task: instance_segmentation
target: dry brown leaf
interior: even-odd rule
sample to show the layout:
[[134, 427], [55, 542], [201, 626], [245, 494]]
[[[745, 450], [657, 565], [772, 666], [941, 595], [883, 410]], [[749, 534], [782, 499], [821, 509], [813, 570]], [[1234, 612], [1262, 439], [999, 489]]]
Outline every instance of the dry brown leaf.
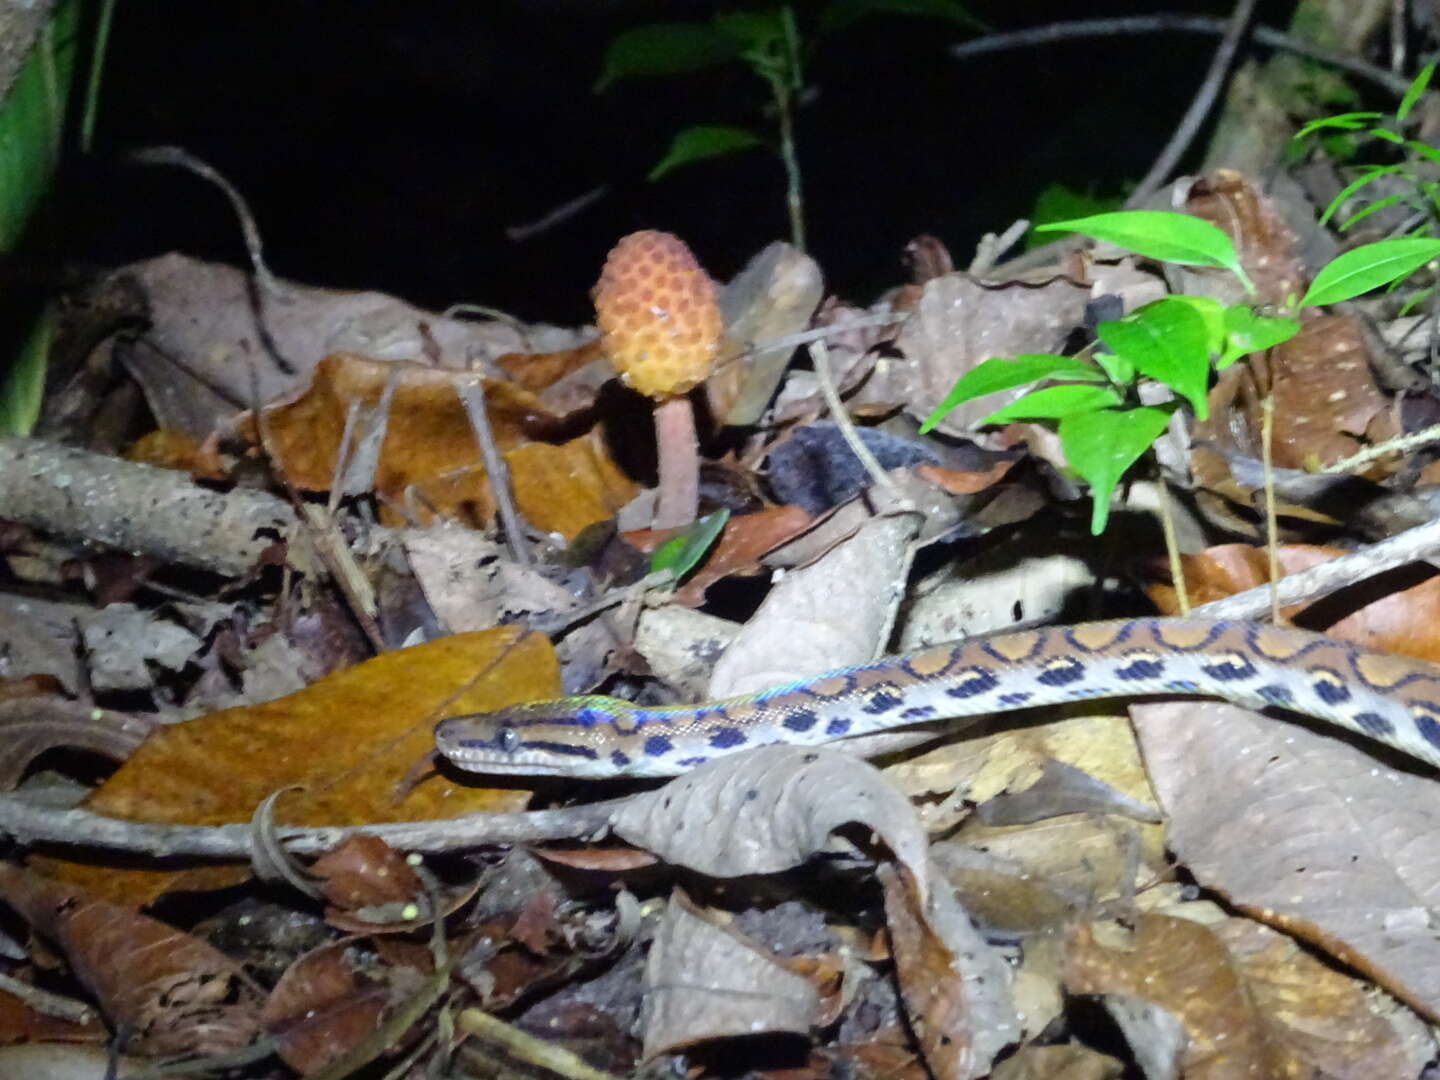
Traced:
[[606, 361], [599, 339], [583, 345], [552, 353], [507, 353], [498, 357], [495, 362], [521, 389], [537, 395], [558, 381], [589, 364]]
[[1082, 1045], [1066, 1044], [1043, 1046], [1030, 1044], [1020, 1048], [1016, 1053], [998, 1065], [993, 1074], [993, 1080], [1116, 1080], [1124, 1074], [1125, 1066], [1121, 1061]]
[[376, 836], [353, 836], [345, 839], [339, 846], [324, 854], [309, 867], [309, 872], [321, 882], [325, 898], [333, 905], [347, 912], [387, 905], [400, 905], [421, 898], [424, 886], [403, 855]]
[[[1287, 619], [1370, 650], [1406, 655], [1440, 663], [1440, 576], [1425, 562], [1395, 569], [1366, 583], [1365, 596], [1376, 595], [1393, 582], [1394, 590], [1338, 619], [1324, 617], [1327, 613], [1342, 614], [1354, 605], [1339, 606], [1345, 599], [1343, 592], [1309, 604], [1282, 609]], [[1195, 555], [1181, 555], [1190, 603], [1198, 604], [1220, 599], [1269, 582], [1269, 554], [1262, 548], [1245, 544], [1218, 545]], [[1281, 545], [1276, 552], [1282, 578], [1347, 553], [1341, 549], [1299, 544]], [[1174, 589], [1167, 585], [1154, 585], [1146, 591], [1163, 614], [1178, 614]]]
[[1429, 912], [1440, 906], [1440, 853], [1432, 842], [1440, 816], [1440, 790], [1431, 778], [1384, 767], [1375, 757], [1337, 738], [1214, 701], [1131, 707], [1154, 787], [1170, 819], [1169, 844], [1198, 880], [1256, 916], [1309, 941], [1365, 973], [1428, 1017], [1440, 1016], [1440, 945], [1431, 929]]
[[[718, 541], [705, 561], [674, 595], [674, 602], [687, 606], [699, 606], [704, 600], [706, 590], [716, 582], [730, 576], [747, 576], [761, 571], [760, 558], [768, 552], [803, 531], [814, 519], [800, 507], [778, 506], [730, 518]], [[641, 529], [623, 533], [625, 541], [642, 552], [650, 553], [672, 535], [674, 530]]]
[[362, 961], [355, 939], [347, 939], [317, 948], [299, 957], [284, 973], [265, 1004], [263, 1018], [266, 1028], [276, 1037], [279, 1056], [300, 1074], [309, 1075], [342, 1056], [373, 1035], [392, 1007], [415, 995], [427, 974]]
[[679, 777], [662, 788], [638, 794], [619, 806], [611, 822], [615, 833], [669, 861], [718, 878], [781, 872], [825, 849], [831, 832], [853, 822], [872, 829], [889, 847], [897, 860], [924, 878], [926, 838], [911, 804], [873, 766], [848, 754], [829, 749], [771, 745], [716, 759]]
[[[1040, 286], [1017, 282], [1000, 285], [984, 284], [965, 274], [955, 273], [932, 279], [924, 285], [920, 300], [895, 342], [904, 358], [891, 360], [870, 379], [852, 403], [882, 401], [901, 404], [910, 415], [923, 418], [936, 407], [960, 377], [989, 357], [1054, 352], [1083, 319], [1090, 292], [1087, 285], [1057, 277]], [[965, 434], [982, 418], [1025, 391], [1021, 390], [985, 396], [957, 407], [940, 422], [940, 430], [953, 435]]]
[[606, 450], [598, 428], [561, 445], [534, 442], [512, 449], [505, 455], [518, 508], [532, 525], [544, 532], [558, 532], [570, 541], [589, 525], [609, 519], [638, 493], [639, 487], [618, 468]]
[[186, 471], [199, 479], [226, 480], [228, 475], [213, 442], [202, 443], [192, 435], [183, 432], [161, 429], [143, 436], [132, 445], [125, 456], [127, 460], [158, 467]]
[[1388, 1020], [1383, 1014], [1390, 1000], [1377, 997], [1365, 983], [1328, 965], [1281, 933], [1247, 919], [1231, 918], [1211, 927], [1239, 965], [1249, 996], [1274, 1039], [1284, 1043], [1317, 1074], [1341, 1080], [1371, 1080], [1376, 1077], [1418, 1077], [1435, 1050], [1435, 1041], [1422, 1022], [1407, 1012]]
[[130, 1049], [141, 1054], [217, 1053], [247, 1045], [257, 1033], [262, 994], [241, 967], [207, 943], [127, 907], [95, 899], [70, 885], [63, 885], [9, 863], [0, 863], [0, 896], [37, 931], [61, 947], [76, 977], [90, 990], [113, 1026], [131, 1031]]
[[[470, 523], [485, 524], [493, 513], [493, 503], [472, 428], [456, 388], [460, 382], [480, 378], [471, 373], [402, 362], [385, 363], [350, 354], [335, 354], [322, 359], [310, 384], [297, 397], [265, 407], [266, 444], [287, 481], [301, 490], [319, 491], [331, 488], [349, 411], [354, 403], [375, 410], [388, 384], [394, 382], [379, 460], [372, 480], [374, 489], [387, 500], [409, 504], [407, 489], [413, 488], [426, 505]], [[551, 416], [533, 395], [507, 382], [485, 379], [484, 384], [487, 415], [499, 450], [506, 451], [521, 443], [526, 422]], [[250, 442], [259, 443], [253, 414], [247, 414], [238, 427]]]
[[[298, 784], [306, 790], [285, 795], [277, 804], [277, 820], [289, 824], [340, 825], [452, 816], [471, 811], [519, 808], [527, 796], [517, 791], [498, 792], [461, 786], [440, 775], [424, 781], [399, 802], [394, 793], [413, 765], [433, 749], [432, 724], [443, 716], [488, 711], [519, 701], [540, 700], [559, 693], [559, 677], [553, 651], [544, 636], [509, 627], [478, 633], [457, 635], [382, 655], [276, 701], [228, 709], [157, 731], [85, 804], [88, 809], [108, 816], [162, 823], [209, 824], [244, 821], [270, 792]], [[213, 882], [234, 881], [236, 871], [224, 866], [217, 875], [198, 870], [178, 879], [173, 872], [97, 870], [76, 863], [64, 872], [65, 880], [83, 880], [105, 895], [149, 899], [169, 887], [213, 887]]]
[[1287, 1053], [1268, 1039], [1236, 966], [1221, 942], [1209, 929], [1186, 919], [1145, 913], [1137, 918], [1131, 932], [1114, 923], [1076, 925], [1068, 941], [1064, 978], [1068, 992], [1137, 998], [1162, 1008], [1180, 1020], [1189, 1039], [1182, 1062], [1183, 1075], [1194, 1080], [1239, 1080], [1256, 1076], [1275, 1077], [1291, 1075]]
[[807, 1036], [819, 1017], [818, 993], [806, 978], [794, 973], [760, 945], [738, 931], [707, 917], [679, 890], [674, 891], [655, 933], [646, 964], [643, 1004], [644, 1057], [648, 1059], [708, 1040], [779, 1032]]
[[0, 790], [12, 790], [36, 758], [48, 750], [60, 747], [76, 748], [98, 753], [117, 761], [123, 761], [139, 746], [155, 727], [154, 719], [143, 715], [114, 712], [57, 696], [19, 696], [0, 701]]
[[1198, 445], [1208, 442], [1259, 459], [1261, 448], [1261, 402], [1268, 387], [1274, 399], [1273, 461], [1276, 467], [1301, 469], [1331, 463], [1356, 452], [1369, 440], [1380, 441], [1400, 434], [1395, 405], [1374, 380], [1361, 332], [1352, 318], [1336, 315], [1318, 317], [1304, 324], [1297, 335], [1247, 364], [1234, 366], [1223, 373], [1208, 395], [1211, 417], [1195, 426], [1194, 441]]
[[[1306, 282], [1305, 266], [1299, 252], [1299, 241], [1273, 202], [1247, 176], [1235, 170], [1221, 168], [1196, 180], [1187, 194], [1183, 210], [1222, 228], [1233, 241], [1240, 264], [1255, 286], [1255, 295], [1247, 295], [1238, 279], [1228, 271], [1174, 265], [1182, 283], [1175, 292], [1212, 296], [1224, 303], [1253, 303], [1283, 306], [1289, 297], [1303, 294]], [[1197, 279], [1204, 281], [1210, 288], [1195, 287]]]
[[998, 1051], [1019, 1038], [1019, 1022], [1009, 992], [1009, 974], [1005, 962], [987, 945], [949, 890], [920, 888], [908, 871], [886, 866], [879, 869], [896, 969], [911, 1028], [917, 1033], [928, 1068], [940, 1080], [962, 1080], [987, 1075]]

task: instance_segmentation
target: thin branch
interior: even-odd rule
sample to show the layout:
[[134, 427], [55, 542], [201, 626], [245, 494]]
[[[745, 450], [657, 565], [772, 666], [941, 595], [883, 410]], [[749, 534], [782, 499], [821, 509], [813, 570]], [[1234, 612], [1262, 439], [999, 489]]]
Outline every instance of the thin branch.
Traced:
[[[983, 37], [951, 47], [950, 56], [962, 59], [981, 54], [1096, 37], [1177, 32], [1224, 35], [1231, 24], [1227, 19], [1171, 13], [1161, 13], [1156, 15], [1078, 20]], [[1398, 98], [1403, 97], [1411, 81], [1348, 54], [1324, 48], [1310, 42], [1263, 25], [1255, 25], [1251, 35], [1259, 44], [1288, 51], [1349, 72], [1377, 85]]]
[[1219, 95], [1253, 15], [1257, 0], [1238, 0], [1223, 36], [1200, 87], [1181, 121], [1148, 172], [1125, 202], [1126, 208], [1142, 207], [1169, 177], [1194, 140]]

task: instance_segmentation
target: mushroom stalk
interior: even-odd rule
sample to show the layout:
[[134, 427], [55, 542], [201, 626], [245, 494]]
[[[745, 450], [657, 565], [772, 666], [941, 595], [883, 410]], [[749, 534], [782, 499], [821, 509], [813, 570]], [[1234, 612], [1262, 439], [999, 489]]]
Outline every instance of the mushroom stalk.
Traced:
[[694, 521], [697, 515], [699, 502], [699, 474], [698, 441], [692, 403], [687, 396], [679, 395], [658, 402], [654, 412], [657, 445], [659, 482], [654, 527], [658, 529], [678, 528]]

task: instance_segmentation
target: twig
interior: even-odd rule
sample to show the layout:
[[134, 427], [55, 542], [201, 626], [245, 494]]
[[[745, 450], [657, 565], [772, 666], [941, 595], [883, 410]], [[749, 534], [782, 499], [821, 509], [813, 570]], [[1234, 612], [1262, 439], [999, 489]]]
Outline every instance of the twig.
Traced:
[[[356, 827], [281, 827], [275, 832], [290, 854], [318, 854], [329, 850], [351, 835], [375, 835], [404, 850], [431, 852], [461, 850], [484, 844], [519, 843], [587, 837], [604, 832], [624, 799], [558, 809], [507, 813], [478, 813], [439, 821], [381, 824]], [[253, 830], [249, 823], [214, 826], [161, 825], [110, 818], [84, 810], [47, 808], [10, 796], [0, 796], [0, 832], [23, 844], [48, 844], [166, 858], [180, 856], [199, 858], [249, 859]]]
[[1254, 12], [1256, 0], [1238, 0], [1203, 81], [1181, 121], [1147, 173], [1124, 203], [1128, 209], [1143, 206], [1168, 178], [1194, 139], [1219, 94]]
[[875, 483], [892, 499], [898, 509], [912, 509], [914, 504], [900, 490], [862, 441], [840, 398], [829, 369], [827, 348], [822, 340], [815, 340], [809, 348], [820, 389], [833, 419], [850, 448]]
[[1281, 607], [1274, 587], [1281, 578], [1279, 563], [1278, 519], [1274, 478], [1273, 453], [1274, 402], [1272, 389], [1267, 392], [1262, 400], [1262, 467], [1264, 479], [1264, 513], [1266, 529], [1266, 542], [1271, 600], [1270, 619], [1278, 625], [1281, 621]]
[[533, 560], [527, 543], [524, 528], [512, 497], [509, 470], [496, 445], [486, 409], [483, 378], [459, 378], [457, 385], [460, 398], [475, 434], [510, 553], [513, 560], [520, 565], [530, 565]]
[[[1440, 550], [1440, 519], [1409, 530], [1362, 550], [1318, 564], [1304, 571], [1283, 578], [1273, 586], [1275, 602], [1282, 606], [1296, 604], [1362, 581], [1379, 573], [1423, 559]], [[1193, 610], [1192, 614], [1198, 617], [1248, 619], [1262, 615], [1270, 608], [1272, 584], [1267, 583], [1223, 599], [1202, 605]]]
[[1421, 430], [1365, 448], [1355, 454], [1320, 469], [1320, 473], [1341, 473], [1350, 472], [1371, 461], [1391, 453], [1407, 451], [1416, 447], [1440, 440], [1440, 425], [1433, 425]]
[[0, 438], [0, 517], [46, 531], [69, 542], [99, 544], [237, 578], [253, 572], [267, 549], [278, 541], [290, 541], [290, 555], [309, 571], [302, 545], [294, 544], [299, 528], [295, 514], [285, 502], [267, 493], [241, 488], [223, 494], [197, 485], [187, 473], [153, 467], [35, 439]]
[[609, 193], [609, 185], [600, 185], [562, 204], [530, 223], [506, 227], [504, 231], [507, 239], [513, 242], [523, 242], [533, 236], [544, 232], [576, 215]]
[[[1226, 19], [1170, 13], [1152, 15], [1078, 20], [983, 37], [951, 47], [950, 56], [962, 59], [981, 54], [1093, 37], [1178, 32], [1225, 35], [1231, 23]], [[1410, 80], [1348, 54], [1323, 48], [1310, 42], [1263, 25], [1253, 27], [1252, 36], [1259, 44], [1288, 51], [1345, 70], [1376, 84], [1399, 99], [1408, 89]]]

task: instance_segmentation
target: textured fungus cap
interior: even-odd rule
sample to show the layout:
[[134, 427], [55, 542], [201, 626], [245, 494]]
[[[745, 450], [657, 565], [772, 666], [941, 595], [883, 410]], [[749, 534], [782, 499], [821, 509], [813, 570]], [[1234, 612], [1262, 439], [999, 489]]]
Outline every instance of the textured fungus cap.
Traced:
[[684, 394], [710, 376], [723, 330], [714, 285], [684, 242], [670, 233], [648, 229], [623, 237], [610, 252], [593, 295], [604, 350], [627, 384], [650, 398]]

